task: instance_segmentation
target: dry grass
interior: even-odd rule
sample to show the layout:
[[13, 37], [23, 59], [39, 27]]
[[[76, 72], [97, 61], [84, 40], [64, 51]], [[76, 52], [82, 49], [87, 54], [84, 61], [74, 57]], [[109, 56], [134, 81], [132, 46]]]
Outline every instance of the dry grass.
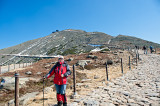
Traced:
[[[113, 52], [108, 51], [107, 53], [99, 53], [101, 52], [93, 53], [86, 53], [78, 55], [71, 55], [65, 56], [65, 59], [74, 58], [74, 60], [67, 63], [71, 66], [77, 62], [79, 60], [88, 60], [88, 58], [86, 58], [89, 54], [92, 55], [94, 55], [98, 57], [98, 59], [92, 59], [93, 62], [86, 68], [91, 70], [89, 70], [83, 69], [85, 70], [80, 70], [80, 66], [76, 67], [76, 72], [77, 70], [76, 76], [77, 74], [76, 81], [78, 83], [82, 83], [81, 80], [86, 78], [91, 79], [91, 80], [92, 81], [83, 83], [83, 86], [79, 86], [77, 89], [77, 93], [80, 95], [85, 95], [89, 93], [91, 91], [99, 86], [104, 86], [107, 84], [106, 77], [105, 64], [106, 60], [111, 60], [115, 63], [113, 65], [109, 65], [108, 69], [109, 71], [109, 80], [122, 76], [121, 69], [120, 61], [120, 57], [123, 58], [124, 74], [128, 71], [129, 71], [128, 66], [128, 56], [130, 55], [127, 51], [123, 51], [123, 53], [119, 53], [118, 51], [118, 55], [113, 55]], [[47, 68], [45, 67], [46, 65], [51, 63], [52, 62], [56, 62], [57, 59], [56, 58], [54, 59], [45, 59], [33, 64], [34, 65], [23, 70], [19, 70], [20, 75], [23, 76], [29, 77], [40, 78], [47, 73], [48, 73], [50, 68], [55, 64], [52, 64], [48, 67]], [[31, 81], [27, 83], [27, 87], [25, 88], [21, 88], [20, 91], [20, 96], [30, 92], [34, 92], [37, 91], [42, 92], [43, 85], [42, 81], [37, 82], [33, 81]], [[3, 96], [0, 97], [0, 101], [2, 101], [4, 103], [8, 101], [9, 100], [14, 98], [14, 91], [0, 91]], [[72, 80], [73, 76], [71, 75], [68, 80], [67, 91], [68, 102], [72, 102], [74, 100], [70, 99], [70, 97], [73, 93], [72, 91], [73, 91], [72, 87], [73, 85]], [[46, 96], [44, 97], [49, 99], [45, 101], [45, 104], [51, 104], [56, 103], [56, 97], [55, 88], [54, 91], [52, 93], [44, 95]], [[33, 106], [33, 105], [37, 106], [42, 105], [42, 93], [41, 93], [28, 104], [28, 106]], [[13, 76], [14, 74], [14, 72], [10, 72], [2, 75], [0, 76]], [[46, 86], [50, 86], [54, 84], [53, 83], [52, 78], [50, 78]], [[26, 70], [27, 71], [31, 71], [32, 73], [32, 75], [25, 75]], [[40, 75], [35, 74], [38, 72], [42, 72], [42, 74]], [[98, 76], [99, 77], [98, 79], [94, 79], [94, 76]], [[96, 65], [97, 68], [91, 66]], [[131, 67], [134, 68], [134, 66]]]

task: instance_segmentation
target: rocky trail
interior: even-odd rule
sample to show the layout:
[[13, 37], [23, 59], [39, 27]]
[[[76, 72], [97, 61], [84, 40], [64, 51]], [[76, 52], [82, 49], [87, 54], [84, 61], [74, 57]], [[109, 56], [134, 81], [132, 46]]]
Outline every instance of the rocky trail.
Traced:
[[[76, 70], [79, 74], [80, 73], [87, 75], [86, 77], [79, 82], [76, 83], [76, 90], [78, 95], [74, 96], [78, 99], [78, 98], [82, 98], [86, 96], [89, 92], [91, 92], [96, 89], [100, 87], [98, 86], [107, 86], [105, 85], [109, 82], [107, 81], [106, 80], [106, 73], [105, 64], [104, 67], [100, 67], [95, 69], [87, 70], [81, 70], [76, 68]], [[118, 77], [122, 76], [121, 70], [120, 63], [116, 63], [118, 64], [110, 65], [108, 66], [109, 74], [109, 80], [114, 79]], [[56, 92], [52, 90], [49, 90], [51, 91], [45, 93], [45, 98], [47, 98], [47, 100], [45, 100], [45, 106], [56, 106], [57, 101], [56, 100]], [[27, 102], [27, 106], [34, 106], [32, 105], [38, 106], [42, 106], [42, 93], [41, 93], [38, 95], [28, 103]], [[127, 73], [128, 69], [128, 56], [130, 55], [126, 50], [124, 53], [120, 53], [119, 56], [122, 57], [123, 57], [124, 61], [124, 65], [123, 63], [124, 69], [124, 73]], [[77, 106], [81, 104], [75, 104], [74, 101], [77, 100], [72, 98], [73, 90], [74, 89], [67, 89], [66, 94], [67, 94], [68, 104], [70, 104], [71, 103], [71, 106], [72, 106], [72, 102], [73, 104], [74, 103], [74, 106]], [[50, 89], [54, 88], [54, 86], [51, 86]], [[132, 68], [134, 68], [134, 65], [132, 65]], [[79, 77], [78, 75], [77, 78]], [[53, 104], [54, 103], [56, 104]]]
[[[124, 74], [121, 73], [121, 66], [120, 62], [115, 64], [111, 65], [108, 66], [109, 74], [109, 81], [106, 81], [106, 74], [105, 67], [101, 67], [89, 70], [85, 69], [83, 70], [76, 68], [76, 71], [82, 74], [77, 74], [77, 78], [81, 76], [78, 76], [79, 75], [86, 75], [85, 79], [83, 78], [79, 81], [76, 84], [76, 88], [77, 94], [74, 99], [73, 97], [72, 99], [73, 91], [73, 86], [68, 84], [68, 88], [66, 92], [68, 101], [68, 106], [159, 106], [160, 104], [160, 55], [154, 54], [152, 54], [144, 55], [142, 51], [138, 51], [140, 52], [140, 61], [138, 61], [138, 66], [135, 66], [135, 61], [133, 61], [131, 66], [131, 70], [129, 70], [128, 65], [128, 57], [131, 55], [126, 51], [122, 52], [124, 53], [119, 53], [118, 56], [123, 58], [123, 64]], [[26, 94], [20, 98], [20, 105], [27, 106], [42, 106], [43, 104], [43, 92], [39, 92], [35, 91], [37, 92], [31, 92]], [[54, 85], [46, 87], [48, 82], [45, 82], [45, 96], [44, 94], [45, 99], [44, 102], [45, 106], [56, 106], [56, 93], [54, 87]], [[14, 105], [14, 101], [12, 100], [10, 101], [9, 102], [10, 106]], [[134, 60], [135, 56], [130, 58]]]
[[147, 55], [141, 54], [140, 56], [142, 60], [135, 69], [132, 70], [127, 72], [127, 73], [120, 77], [109, 81], [107, 84], [108, 85], [98, 86], [97, 89], [93, 89], [92, 92], [88, 93], [86, 96], [82, 96], [79, 98], [74, 100], [74, 102], [70, 103], [70, 106], [159, 106], [160, 104], [160, 59], [160, 55], [152, 54]]

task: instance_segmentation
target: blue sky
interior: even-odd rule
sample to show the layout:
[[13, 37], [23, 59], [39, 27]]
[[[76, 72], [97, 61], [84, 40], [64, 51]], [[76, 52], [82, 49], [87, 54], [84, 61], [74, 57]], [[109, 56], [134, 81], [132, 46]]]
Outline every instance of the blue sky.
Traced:
[[53, 31], [57, 30], [72, 29], [81, 29], [89, 32], [96, 31], [103, 32], [110, 35], [115, 36], [120, 35], [118, 34], [133, 36], [158, 43], [160, 44], [160, 0], [0, 0], [0, 49], [6, 48], [12, 46], [22, 43], [26, 41], [31, 40], [49, 35]]

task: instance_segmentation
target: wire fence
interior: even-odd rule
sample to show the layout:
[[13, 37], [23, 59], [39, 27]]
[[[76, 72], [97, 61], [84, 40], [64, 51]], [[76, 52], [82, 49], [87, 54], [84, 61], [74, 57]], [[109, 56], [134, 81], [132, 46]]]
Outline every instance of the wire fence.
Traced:
[[29, 63], [25, 63], [15, 64], [1, 65], [0, 66], [0, 74], [2, 74], [7, 72], [14, 71], [20, 68], [24, 68], [32, 65], [34, 63], [31, 62]]

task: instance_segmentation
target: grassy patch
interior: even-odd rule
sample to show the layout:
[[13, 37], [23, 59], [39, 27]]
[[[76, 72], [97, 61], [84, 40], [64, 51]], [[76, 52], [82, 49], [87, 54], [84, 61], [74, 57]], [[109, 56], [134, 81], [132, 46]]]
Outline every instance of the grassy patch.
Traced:
[[91, 35], [86, 34], [85, 36], [87, 37]]
[[88, 70], [91, 70], [97, 68], [95, 66], [91, 65], [85, 65], [84, 68]]
[[100, 50], [103, 51], [111, 51], [108, 49], [102, 49], [104, 50]]
[[73, 39], [69, 42], [73, 42], [74, 40]]
[[50, 49], [47, 53], [47, 55], [49, 55], [55, 52], [56, 50], [55, 46], [54, 48]]
[[5, 56], [2, 56], [2, 58], [5, 58]]
[[84, 53], [89, 53], [91, 51], [89, 50], [85, 50]]
[[17, 49], [15, 49], [9, 54], [11, 54], [17, 51]]
[[105, 46], [101, 46], [99, 47], [100, 49], [105, 48]]
[[59, 46], [59, 50], [63, 49], [63, 47], [65, 46], [61, 45]]
[[68, 49], [63, 52], [62, 55], [75, 54], [76, 54], [77, 49], [73, 48], [69, 49]]
[[19, 64], [23, 61], [21, 60], [20, 60], [16, 63]]
[[34, 58], [34, 62], [36, 62], [42, 60], [41, 58]]

